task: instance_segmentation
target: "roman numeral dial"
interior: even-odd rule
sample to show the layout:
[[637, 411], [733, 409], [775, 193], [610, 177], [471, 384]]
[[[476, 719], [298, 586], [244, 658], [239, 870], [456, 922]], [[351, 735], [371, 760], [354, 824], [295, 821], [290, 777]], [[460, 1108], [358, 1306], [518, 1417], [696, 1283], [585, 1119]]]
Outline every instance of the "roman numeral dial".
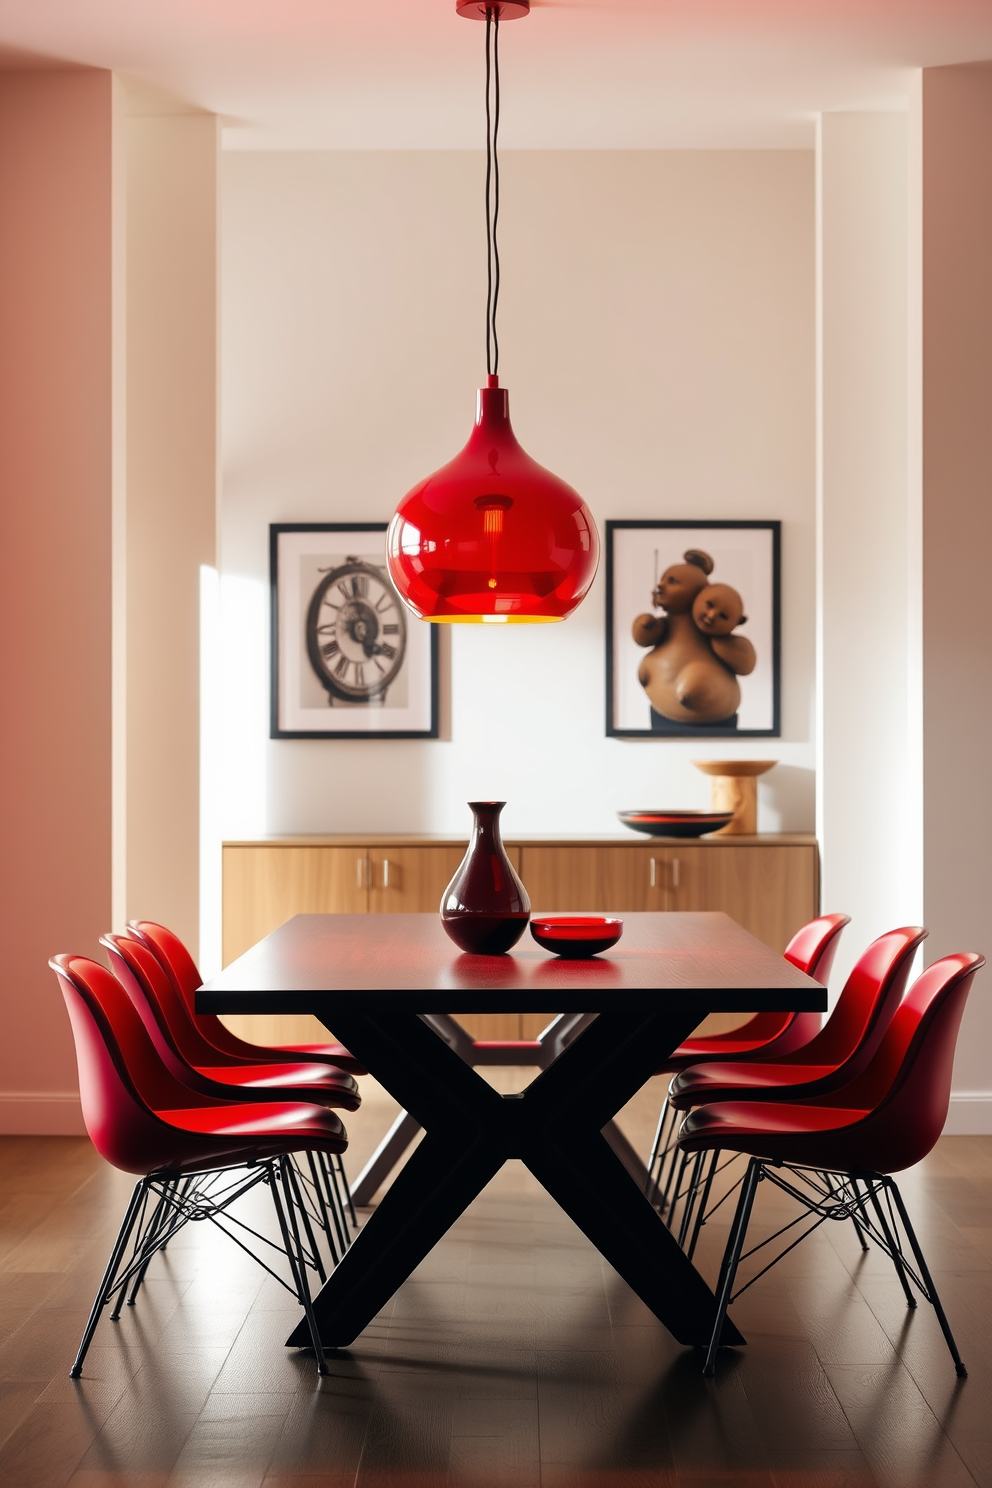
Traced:
[[306, 623], [306, 640], [309, 663], [327, 694], [329, 705], [382, 706], [388, 702], [387, 692], [398, 681], [406, 655], [406, 621], [403, 608], [384, 567], [367, 558], [351, 556], [325, 570], [309, 602]]

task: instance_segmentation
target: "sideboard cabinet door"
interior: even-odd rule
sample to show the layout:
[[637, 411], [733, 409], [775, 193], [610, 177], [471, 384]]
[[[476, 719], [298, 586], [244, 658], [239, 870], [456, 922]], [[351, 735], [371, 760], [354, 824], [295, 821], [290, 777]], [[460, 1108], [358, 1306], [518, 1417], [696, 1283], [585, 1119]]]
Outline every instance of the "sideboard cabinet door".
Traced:
[[[526, 844], [521, 849], [521, 874], [535, 912], [586, 912], [617, 913], [666, 908], [664, 889], [666, 878], [662, 869], [664, 852], [647, 848], [603, 845], [563, 845], [533, 846]], [[656, 864], [652, 886], [651, 858]]]
[[369, 910], [374, 913], [439, 912], [442, 895], [463, 857], [465, 848], [456, 846], [390, 846], [372, 848], [369, 853], [370, 869]]
[[230, 845], [223, 848], [223, 960], [225, 965], [250, 948], [256, 942], [297, 913], [365, 913], [368, 909], [369, 851], [363, 847]]
[[799, 928], [818, 913], [818, 861], [815, 847], [765, 845], [710, 850], [697, 849], [703, 861], [700, 871], [706, 903], [697, 907], [724, 910], [765, 944], [780, 952]]

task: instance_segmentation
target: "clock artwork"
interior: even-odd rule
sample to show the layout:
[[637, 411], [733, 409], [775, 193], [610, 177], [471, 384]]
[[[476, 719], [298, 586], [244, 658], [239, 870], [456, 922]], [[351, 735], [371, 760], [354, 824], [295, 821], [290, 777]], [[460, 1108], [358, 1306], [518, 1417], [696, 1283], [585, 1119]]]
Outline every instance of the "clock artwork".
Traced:
[[371, 740], [436, 739], [439, 731], [438, 626], [412, 619], [388, 577], [386, 550], [387, 522], [309, 523], [273, 523], [269, 529], [271, 644], [270, 738], [275, 739]]
[[336, 701], [356, 704], [384, 702], [390, 686], [403, 666], [407, 648], [407, 627], [402, 605], [384, 569], [351, 555], [342, 564], [325, 571], [311, 599], [306, 616], [306, 641], [309, 660], [332, 705]]

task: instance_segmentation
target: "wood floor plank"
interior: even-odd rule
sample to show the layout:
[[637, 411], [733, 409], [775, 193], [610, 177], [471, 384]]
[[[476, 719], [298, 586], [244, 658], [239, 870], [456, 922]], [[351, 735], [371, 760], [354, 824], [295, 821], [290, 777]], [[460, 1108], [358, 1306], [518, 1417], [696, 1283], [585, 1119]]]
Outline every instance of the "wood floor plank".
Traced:
[[89, 1403], [36, 1403], [0, 1448], [0, 1476], [5, 1488], [62, 1488], [101, 1432], [107, 1414]]
[[401, 1478], [404, 1484], [415, 1483], [420, 1488], [447, 1488], [452, 1432], [452, 1391], [427, 1371], [392, 1372], [388, 1377], [388, 1389], [376, 1389], [355, 1488], [380, 1488]]
[[283, 1428], [276, 1442], [268, 1464], [266, 1483], [288, 1483], [310, 1478], [310, 1488], [314, 1488], [314, 1478], [319, 1475], [321, 1481], [354, 1483], [361, 1461], [375, 1399], [375, 1382], [353, 1366], [331, 1360], [329, 1377], [316, 1388], [302, 1389], [287, 1402]]
[[40, 1389], [36, 1383], [23, 1383], [19, 1381], [0, 1381], [0, 1448], [4, 1444], [30, 1413], [38, 1399]]
[[895, 1359], [881, 1367], [835, 1366], [828, 1369], [830, 1380], [856, 1435], [858, 1443], [881, 1488], [974, 1488], [975, 1480], [907, 1371]]
[[[958, 1382], [930, 1308], [908, 1312], [889, 1260], [874, 1252], [863, 1258], [849, 1226], [825, 1226], [739, 1299], [733, 1312], [750, 1342], [720, 1354], [716, 1379], [703, 1380], [699, 1352], [680, 1348], [519, 1164], [508, 1164], [352, 1348], [329, 1355], [330, 1375], [318, 1383], [312, 1354], [283, 1347], [300, 1310], [294, 1300], [209, 1226], [188, 1226], [154, 1262], [136, 1308], [99, 1325], [81, 1382], [68, 1380], [68, 1367], [132, 1181], [105, 1167], [84, 1139], [0, 1138], [0, 1256], [0, 1301], [6, 1326], [0, 1345], [0, 1402], [7, 1430], [0, 1457], [5, 1488], [293, 1488], [658, 1488], [992, 1488], [992, 1138], [948, 1138], [902, 1184], [972, 1376]], [[372, 1151], [394, 1108], [373, 1091], [371, 1102], [348, 1120], [359, 1150]], [[697, 1260], [714, 1279], [734, 1206], [728, 1202], [704, 1228]], [[790, 1217], [792, 1200], [763, 1184], [758, 1219], [767, 1232]], [[654, 1096], [624, 1113], [628, 1129], [644, 1147], [653, 1133]], [[264, 1192], [252, 1196], [252, 1222], [271, 1223]], [[515, 1071], [494, 1070], [494, 1083], [512, 1088]]]
[[771, 1477], [772, 1488], [878, 1488], [878, 1482], [859, 1450], [836, 1452], [800, 1451], [792, 1454], [788, 1463], [780, 1468], [772, 1466]]

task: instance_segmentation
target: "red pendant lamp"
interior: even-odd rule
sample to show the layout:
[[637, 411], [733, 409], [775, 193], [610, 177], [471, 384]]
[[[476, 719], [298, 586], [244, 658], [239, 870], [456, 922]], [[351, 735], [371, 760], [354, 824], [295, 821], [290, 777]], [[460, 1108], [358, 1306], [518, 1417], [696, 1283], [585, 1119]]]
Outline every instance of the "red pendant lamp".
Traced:
[[479, 390], [475, 425], [463, 450], [439, 470], [417, 484], [400, 502], [386, 535], [389, 574], [401, 597], [418, 616], [432, 622], [534, 623], [566, 619], [584, 597], [597, 571], [600, 540], [590, 511], [576, 490], [532, 459], [519, 444], [510, 425], [507, 389], [499, 387], [496, 315], [499, 293], [499, 257], [496, 239], [499, 205], [498, 129], [499, 125], [499, 22], [528, 15], [529, 0], [455, 0], [459, 15], [486, 21], [486, 108], [487, 130], [486, 211], [488, 255], [487, 325], [487, 385]]

